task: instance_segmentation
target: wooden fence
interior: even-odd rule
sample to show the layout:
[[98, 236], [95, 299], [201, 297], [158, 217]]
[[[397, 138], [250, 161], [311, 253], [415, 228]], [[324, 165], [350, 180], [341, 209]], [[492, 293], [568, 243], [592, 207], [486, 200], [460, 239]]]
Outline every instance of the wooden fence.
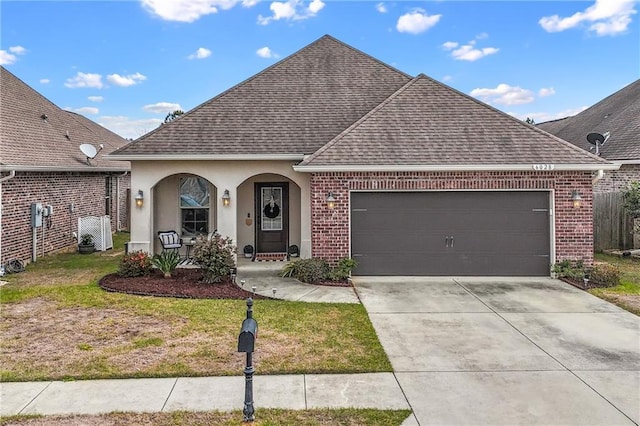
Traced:
[[627, 213], [623, 206], [623, 198], [621, 192], [610, 192], [608, 193], [594, 193], [594, 247], [595, 251], [600, 251], [608, 249], [628, 249], [633, 248], [633, 220]]

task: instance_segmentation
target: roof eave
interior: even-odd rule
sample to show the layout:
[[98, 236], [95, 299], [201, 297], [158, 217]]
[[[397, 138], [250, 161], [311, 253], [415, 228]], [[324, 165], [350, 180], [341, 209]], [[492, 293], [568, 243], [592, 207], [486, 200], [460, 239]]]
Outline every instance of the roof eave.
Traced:
[[0, 165], [0, 171], [32, 172], [127, 172], [131, 170], [129, 165], [121, 167], [99, 167], [81, 166], [77, 167], [63, 166], [43, 166], [21, 165], [14, 165], [6, 164], [4, 165]]
[[304, 158], [304, 154], [123, 154], [111, 155], [104, 155], [104, 159], [115, 160], [137, 161], [160, 160], [183, 161], [266, 161], [270, 160], [281, 161], [302, 161]]
[[615, 170], [619, 169], [620, 164], [610, 163], [605, 164], [499, 164], [487, 165], [483, 164], [445, 165], [297, 165], [292, 167], [296, 172], [310, 173], [333, 172], [414, 172], [418, 171], [429, 172], [441, 172], [502, 171], [533, 171], [537, 172], [552, 171], [584, 171]]

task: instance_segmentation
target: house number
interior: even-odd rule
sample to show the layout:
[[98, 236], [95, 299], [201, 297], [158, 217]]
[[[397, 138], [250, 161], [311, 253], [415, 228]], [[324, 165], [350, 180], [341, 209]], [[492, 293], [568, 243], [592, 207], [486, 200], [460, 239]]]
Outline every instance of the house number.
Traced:
[[554, 169], [554, 165], [552, 164], [535, 164], [531, 167], [533, 167], [533, 170], [540, 171], [549, 171]]

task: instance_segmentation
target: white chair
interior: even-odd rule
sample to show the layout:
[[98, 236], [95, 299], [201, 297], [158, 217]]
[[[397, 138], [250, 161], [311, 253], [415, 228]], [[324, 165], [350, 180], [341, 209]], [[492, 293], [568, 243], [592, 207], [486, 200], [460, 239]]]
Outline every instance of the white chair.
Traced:
[[169, 231], [158, 231], [158, 237], [161, 243], [163, 250], [174, 250], [179, 251], [183, 244], [182, 240], [177, 232], [173, 230]]

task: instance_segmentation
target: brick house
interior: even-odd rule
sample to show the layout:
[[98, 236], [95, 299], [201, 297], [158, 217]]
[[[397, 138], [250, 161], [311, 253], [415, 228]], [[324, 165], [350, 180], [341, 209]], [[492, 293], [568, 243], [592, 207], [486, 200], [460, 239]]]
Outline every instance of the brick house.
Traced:
[[[615, 170], [618, 166], [495, 109], [422, 74], [413, 77], [335, 39], [325, 35], [313, 43], [130, 144], [110, 154], [108, 158], [132, 161], [132, 191], [145, 193], [144, 205], [132, 210], [131, 248], [152, 252], [160, 250], [155, 233], [172, 228], [185, 236], [214, 231], [234, 239], [240, 247], [254, 245], [257, 257], [284, 254], [290, 245], [299, 246], [301, 257], [321, 257], [333, 262], [345, 256], [358, 260], [357, 275], [549, 275], [553, 262], [567, 258], [592, 262], [592, 178], [601, 170]], [[577, 197], [582, 198], [579, 208], [573, 207]]]
[[[124, 146], [127, 141], [85, 117], [59, 108], [3, 67], [0, 67], [1, 82], [0, 115], [1, 132], [0, 137], [0, 266], [14, 259], [30, 261], [35, 247], [37, 256], [75, 245], [79, 217], [110, 215], [112, 231], [127, 228], [128, 220], [129, 162], [104, 159], [104, 154]], [[36, 244], [34, 248], [30, 211], [32, 202], [52, 207], [52, 215], [43, 218], [43, 226], [35, 229]], [[79, 148], [83, 144], [91, 144], [99, 153], [89, 161]], [[100, 143], [104, 148], [99, 151]]]
[[640, 181], [640, 79], [630, 84], [578, 114], [574, 116], [538, 124], [538, 127], [590, 152], [595, 153], [595, 146], [587, 141], [586, 136], [590, 133], [610, 134], [603, 146], [598, 146], [598, 155], [602, 158], [621, 165], [619, 169], [606, 172], [603, 177], [594, 184], [594, 192], [598, 193], [617, 192], [624, 189], [630, 181]]
[[[640, 181], [640, 80], [637, 80], [576, 115], [562, 119], [538, 124], [538, 127], [600, 157], [620, 165], [620, 169], [606, 171], [594, 181], [594, 246], [596, 250], [639, 248], [638, 236], [634, 236], [633, 220], [623, 208], [622, 193], [631, 181]], [[586, 136], [592, 133], [597, 133], [606, 137], [605, 143], [597, 146], [588, 141]], [[635, 230], [636, 235], [640, 232], [640, 228]]]

